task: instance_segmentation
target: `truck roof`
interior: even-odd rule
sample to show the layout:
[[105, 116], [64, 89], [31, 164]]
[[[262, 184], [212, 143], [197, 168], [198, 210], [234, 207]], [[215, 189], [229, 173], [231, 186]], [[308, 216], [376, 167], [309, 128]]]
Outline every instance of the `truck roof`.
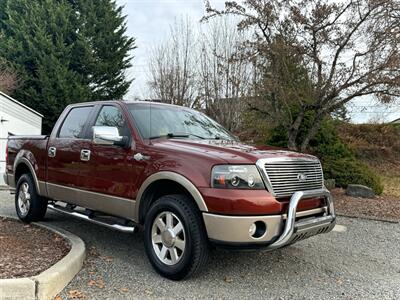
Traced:
[[[179, 107], [183, 107], [179, 105], [178, 105], [161, 102], [160, 102], [156, 100], [101, 100], [103, 101], [98, 101], [82, 102], [70, 104], [69, 106], [91, 105], [100, 104], [115, 103], [134, 104], [145, 104], [157, 106], [162, 106]], [[191, 109], [188, 107], [187, 107], [187, 108]]]

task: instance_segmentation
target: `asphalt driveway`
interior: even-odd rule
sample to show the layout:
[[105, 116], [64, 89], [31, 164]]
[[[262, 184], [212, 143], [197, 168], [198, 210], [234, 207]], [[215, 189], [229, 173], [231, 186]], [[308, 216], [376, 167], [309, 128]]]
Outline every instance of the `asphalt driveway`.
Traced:
[[[192, 299], [196, 298], [215, 299], [337, 299], [400, 299], [400, 224], [339, 217], [338, 224], [342, 225], [337, 231], [311, 238], [286, 248], [272, 252], [231, 252], [219, 250], [212, 252], [208, 268], [196, 277], [182, 282], [173, 282], [160, 277], [154, 272], [146, 258], [141, 233], [132, 235], [118, 232], [56, 213], [48, 212], [46, 221], [80, 236], [85, 242], [88, 249], [88, 255], [84, 268], [66, 288], [60, 296], [64, 299], [84, 297], [86, 299], [172, 299]], [[15, 216], [13, 197], [6, 192], [0, 190], [0, 216]]]

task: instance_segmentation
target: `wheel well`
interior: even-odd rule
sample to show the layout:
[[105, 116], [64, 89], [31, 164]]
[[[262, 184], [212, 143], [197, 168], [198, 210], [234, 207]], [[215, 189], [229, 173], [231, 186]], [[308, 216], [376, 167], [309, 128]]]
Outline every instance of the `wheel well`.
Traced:
[[139, 215], [139, 221], [142, 225], [144, 222], [145, 216], [151, 205], [158, 199], [163, 196], [167, 195], [178, 194], [185, 195], [189, 198], [197, 205], [189, 191], [184, 187], [180, 184], [172, 180], [166, 179], [162, 179], [156, 181], [152, 183], [147, 187], [140, 200]]
[[24, 163], [20, 163], [17, 167], [15, 171], [15, 186], [17, 185], [18, 181], [22, 175], [27, 174], [31, 174], [32, 176], [30, 168]]

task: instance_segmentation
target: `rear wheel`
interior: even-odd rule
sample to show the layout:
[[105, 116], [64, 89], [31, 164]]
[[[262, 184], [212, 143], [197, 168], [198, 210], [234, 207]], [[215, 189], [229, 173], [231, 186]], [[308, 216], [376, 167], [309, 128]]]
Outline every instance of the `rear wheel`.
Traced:
[[44, 199], [37, 193], [35, 184], [30, 174], [23, 174], [18, 181], [17, 186], [15, 197], [15, 205], [17, 214], [20, 219], [25, 222], [39, 221], [43, 219], [47, 209], [47, 200]]
[[145, 227], [145, 236], [144, 238], [147, 255], [152, 265], [159, 274], [173, 280], [179, 280], [192, 275], [198, 271], [206, 264], [208, 257], [208, 239], [205, 232], [201, 217], [201, 213], [192, 201], [187, 197], [183, 195], [168, 195], [160, 198], [152, 205], [146, 216]]

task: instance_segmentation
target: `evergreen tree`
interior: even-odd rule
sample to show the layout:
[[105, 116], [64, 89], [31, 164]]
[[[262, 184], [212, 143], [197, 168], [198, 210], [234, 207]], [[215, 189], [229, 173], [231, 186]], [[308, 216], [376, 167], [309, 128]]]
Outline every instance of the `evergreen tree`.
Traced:
[[105, 0], [69, 0], [73, 7], [78, 13], [82, 38], [90, 52], [87, 56], [85, 65], [89, 74], [89, 83], [92, 88], [92, 99], [97, 100], [121, 99], [126, 93], [132, 81], [127, 81], [125, 77], [125, 72], [131, 65], [131, 59], [128, 55], [129, 51], [135, 49], [134, 43], [134, 39], [130, 38], [125, 35], [126, 31], [125, 17], [122, 13], [122, 7], [117, 5], [115, 1]]
[[14, 94], [17, 99], [45, 115], [43, 126], [44, 133], [49, 133], [57, 118], [66, 105], [78, 102], [107, 99], [121, 99], [128, 89], [131, 82], [124, 77], [124, 72], [130, 65], [129, 51], [134, 48], [134, 39], [125, 36], [126, 28], [124, 18], [119, 7], [112, 1], [107, 0], [96, 1], [97, 5], [91, 0], [81, 0], [78, 5], [72, 1], [58, 0], [1, 0], [0, 5], [0, 56], [8, 61], [18, 73], [23, 82], [22, 86]]

